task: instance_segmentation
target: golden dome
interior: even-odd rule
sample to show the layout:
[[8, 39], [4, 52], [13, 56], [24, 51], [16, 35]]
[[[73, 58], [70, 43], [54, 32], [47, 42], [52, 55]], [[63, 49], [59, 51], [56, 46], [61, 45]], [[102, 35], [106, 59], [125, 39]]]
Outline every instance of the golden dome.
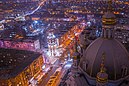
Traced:
[[97, 75], [97, 82], [104, 83], [108, 82], [108, 75], [105, 73], [101, 73], [100, 71]]
[[103, 15], [102, 20], [102, 24], [105, 25], [115, 25], [116, 23], [116, 17], [112, 12], [112, 0], [109, 0], [108, 3], [108, 11]]
[[107, 25], [115, 25], [116, 23], [116, 19], [115, 15], [111, 12], [109, 12], [111, 11], [107, 12], [103, 15], [102, 20], [102, 24]]

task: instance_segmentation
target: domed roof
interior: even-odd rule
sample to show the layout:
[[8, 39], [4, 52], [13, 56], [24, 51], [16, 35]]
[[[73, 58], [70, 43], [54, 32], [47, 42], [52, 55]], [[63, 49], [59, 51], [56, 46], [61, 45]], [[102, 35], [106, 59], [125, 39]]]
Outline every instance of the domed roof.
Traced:
[[102, 23], [105, 25], [112, 25], [116, 24], [116, 16], [111, 12], [109, 11], [105, 13], [102, 18]]
[[108, 74], [104, 72], [101, 72], [97, 73], [97, 81], [100, 82], [104, 83], [108, 81]]
[[116, 18], [116, 16], [111, 12], [110, 11], [106, 12], [103, 16], [103, 18]]
[[112, 9], [112, 0], [108, 0], [108, 11], [103, 15], [102, 20], [103, 25], [115, 25], [116, 23], [116, 16], [113, 14]]
[[121, 73], [122, 68], [123, 66], [127, 67], [128, 71], [129, 69], [129, 55], [127, 51], [123, 45], [121, 43], [114, 39], [109, 39], [99, 38], [97, 39], [89, 45], [87, 49], [85, 50], [82, 58], [80, 64], [80, 66], [83, 70], [83, 63], [86, 62], [87, 62], [88, 65], [86, 70], [85, 70], [87, 74], [91, 76], [92, 77], [96, 77], [97, 73], [100, 71], [101, 57], [103, 52], [104, 52], [106, 56], [105, 61], [105, 66], [107, 70], [107, 74], [109, 75], [109, 80], [115, 80], [120, 79], [122, 74]]
[[112, 12], [112, 0], [108, 0], [108, 10], [103, 16], [103, 18], [112, 19], [112, 18], [116, 18], [116, 17]]

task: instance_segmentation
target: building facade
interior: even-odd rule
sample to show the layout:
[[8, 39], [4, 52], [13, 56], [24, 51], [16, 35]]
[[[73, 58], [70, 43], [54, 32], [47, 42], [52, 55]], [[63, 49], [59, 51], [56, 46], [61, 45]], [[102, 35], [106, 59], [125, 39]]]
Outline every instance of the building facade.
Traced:
[[[42, 76], [43, 70], [42, 72], [42, 68], [44, 61], [43, 63], [43, 58], [41, 54], [29, 51], [25, 51], [10, 49], [5, 49], [1, 48], [0, 51], [1, 51], [0, 56], [1, 61], [0, 62], [0, 68], [1, 66], [0, 75], [0, 86], [28, 86], [32, 84], [34, 85], [37, 83], [34, 84], [33, 81], [34, 80], [36, 81], [37, 78], [35, 77], [39, 77]], [[7, 59], [4, 59], [5, 58]]]
[[22, 50], [35, 51], [39, 51], [40, 49], [40, 44], [39, 40], [23, 39], [18, 40], [6, 39], [0, 39], [0, 47], [4, 48], [8, 48]]

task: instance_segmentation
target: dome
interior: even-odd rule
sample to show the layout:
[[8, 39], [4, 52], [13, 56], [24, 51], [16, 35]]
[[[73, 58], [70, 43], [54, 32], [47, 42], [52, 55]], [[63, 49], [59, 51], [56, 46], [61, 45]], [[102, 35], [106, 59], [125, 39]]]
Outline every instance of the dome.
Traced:
[[[104, 52], [106, 56], [105, 61], [105, 68], [107, 69], [107, 73], [109, 76], [109, 80], [117, 80], [128, 75], [128, 73], [122, 72], [126, 70], [128, 71], [129, 69], [129, 56], [127, 51], [123, 45], [115, 39], [109, 39], [99, 38], [97, 39], [89, 45], [85, 51], [84, 50], [83, 56], [80, 63], [80, 67], [90, 76], [95, 78], [97, 74], [100, 70], [101, 58], [103, 52]], [[86, 64], [86, 66], [83, 65]]]
[[109, 11], [105, 13], [102, 18], [102, 23], [106, 25], [112, 25], [116, 24], [116, 16], [111, 12]]
[[108, 0], [108, 11], [103, 15], [102, 19], [102, 23], [105, 25], [112, 25], [116, 24], [116, 17], [112, 12], [112, 0]]
[[104, 83], [108, 81], [108, 74], [104, 72], [101, 72], [97, 73], [97, 81], [100, 82]]
[[116, 16], [111, 12], [110, 11], [106, 12], [103, 16], [103, 18], [116, 18]]

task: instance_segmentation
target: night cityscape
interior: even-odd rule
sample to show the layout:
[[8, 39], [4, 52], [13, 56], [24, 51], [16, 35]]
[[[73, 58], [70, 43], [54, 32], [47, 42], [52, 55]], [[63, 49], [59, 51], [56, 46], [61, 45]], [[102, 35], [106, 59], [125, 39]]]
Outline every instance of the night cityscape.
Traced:
[[0, 0], [0, 86], [129, 86], [129, 0]]

